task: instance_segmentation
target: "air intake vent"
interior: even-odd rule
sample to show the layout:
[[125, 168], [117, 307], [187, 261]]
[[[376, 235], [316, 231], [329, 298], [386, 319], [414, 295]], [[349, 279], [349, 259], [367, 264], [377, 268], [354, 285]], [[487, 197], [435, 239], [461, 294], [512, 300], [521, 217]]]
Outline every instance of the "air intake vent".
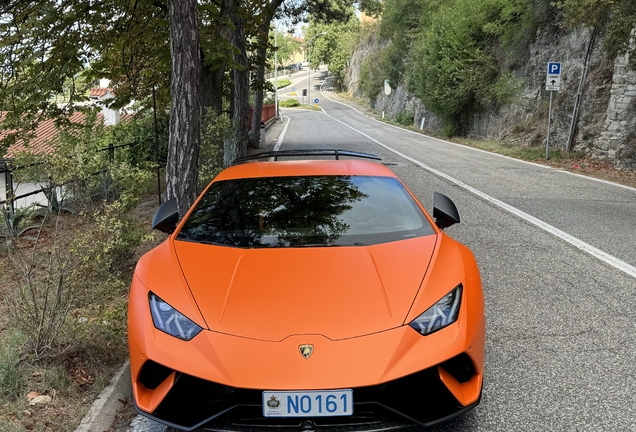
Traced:
[[466, 353], [462, 353], [446, 361], [439, 365], [459, 382], [462, 383], [468, 382], [473, 376], [475, 372], [474, 364], [470, 358]]
[[142, 367], [139, 377], [139, 381], [147, 388], [151, 390], [154, 390], [174, 371], [151, 360], [147, 360]]

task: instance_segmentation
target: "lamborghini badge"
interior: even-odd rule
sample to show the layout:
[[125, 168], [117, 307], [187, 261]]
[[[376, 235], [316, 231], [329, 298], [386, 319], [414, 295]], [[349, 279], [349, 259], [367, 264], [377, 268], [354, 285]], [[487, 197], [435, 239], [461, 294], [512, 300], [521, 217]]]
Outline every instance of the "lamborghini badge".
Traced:
[[313, 345], [309, 344], [304, 344], [299, 346], [299, 350], [301, 355], [306, 359], [307, 359], [312, 355], [313, 351]]

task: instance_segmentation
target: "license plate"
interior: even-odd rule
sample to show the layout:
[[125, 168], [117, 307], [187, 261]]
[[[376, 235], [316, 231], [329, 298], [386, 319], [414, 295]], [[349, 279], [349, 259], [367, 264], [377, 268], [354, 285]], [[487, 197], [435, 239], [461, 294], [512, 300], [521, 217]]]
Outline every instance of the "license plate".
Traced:
[[266, 417], [305, 417], [328, 416], [348, 416], [353, 414], [353, 393], [351, 389], [346, 389], [342, 390], [314, 391], [263, 391], [263, 415]]

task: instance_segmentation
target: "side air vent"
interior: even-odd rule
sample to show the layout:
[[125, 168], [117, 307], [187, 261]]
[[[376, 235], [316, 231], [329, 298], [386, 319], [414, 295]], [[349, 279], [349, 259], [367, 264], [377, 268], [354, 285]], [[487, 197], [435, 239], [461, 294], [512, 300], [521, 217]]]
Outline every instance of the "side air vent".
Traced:
[[139, 381], [147, 388], [151, 390], [155, 390], [174, 370], [170, 369], [151, 360], [147, 360], [144, 364], [141, 369], [139, 377]]
[[465, 353], [462, 353], [440, 364], [441, 367], [445, 370], [459, 382], [464, 383], [468, 382], [475, 374], [475, 368], [473, 363], [469, 356]]

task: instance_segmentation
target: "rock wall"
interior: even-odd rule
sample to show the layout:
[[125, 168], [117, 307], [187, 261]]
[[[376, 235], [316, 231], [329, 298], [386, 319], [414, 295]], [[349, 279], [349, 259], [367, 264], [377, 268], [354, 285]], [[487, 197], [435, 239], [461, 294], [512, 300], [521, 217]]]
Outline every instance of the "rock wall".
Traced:
[[[607, 56], [604, 47], [604, 32], [582, 27], [570, 32], [553, 25], [538, 30], [521, 59], [514, 66], [514, 71], [521, 84], [519, 95], [514, 101], [503, 106], [477, 109], [465, 118], [462, 133], [468, 136], [501, 140], [518, 145], [545, 145], [550, 94], [545, 89], [547, 62], [558, 61], [562, 63], [561, 90], [553, 93], [550, 139], [550, 148], [565, 148], [572, 128], [571, 149], [584, 151], [595, 157], [615, 161], [618, 166], [636, 168], [636, 72], [629, 68], [627, 55], [612, 59]], [[373, 101], [376, 110], [392, 117], [402, 110], [414, 112], [414, 123], [419, 126], [424, 117], [426, 129], [436, 132], [444, 127], [444, 122], [430, 112], [417, 97], [407, 91], [408, 83], [401, 83], [388, 97], [382, 93]], [[360, 67], [366, 58], [389, 43], [373, 36], [360, 44], [352, 56], [345, 80], [349, 93], [358, 97], [362, 96], [357, 85]], [[577, 95], [580, 100], [579, 111], [576, 122], [572, 124], [573, 112]], [[585, 80], [581, 87], [581, 78], [585, 73]]]
[[619, 167], [636, 168], [636, 71], [630, 70], [629, 65], [629, 55], [624, 55], [616, 58], [614, 68], [609, 102], [607, 107], [604, 128], [596, 142], [596, 152], [616, 160]]

